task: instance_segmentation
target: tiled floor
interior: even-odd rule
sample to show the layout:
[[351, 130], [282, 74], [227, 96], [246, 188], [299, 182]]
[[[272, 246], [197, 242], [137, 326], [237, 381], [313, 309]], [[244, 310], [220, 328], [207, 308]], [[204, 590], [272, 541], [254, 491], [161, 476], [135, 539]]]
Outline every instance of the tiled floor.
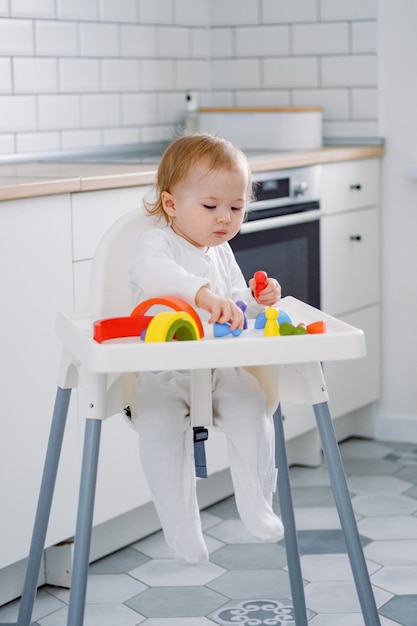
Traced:
[[[170, 558], [161, 533], [157, 533], [91, 565], [87, 597], [85, 626], [199, 626], [245, 624], [288, 626], [294, 625], [284, 547], [282, 543], [264, 545], [250, 537], [238, 518], [232, 497], [205, 510], [202, 515], [206, 539], [211, 555], [210, 564], [189, 568], [178, 565]], [[382, 626], [417, 626], [417, 445], [401, 444], [352, 439], [343, 443], [340, 447], [361, 535]], [[361, 626], [363, 622], [325, 465], [315, 469], [292, 467], [291, 474], [307, 606], [310, 626]], [[68, 590], [44, 586], [38, 593], [33, 618], [37, 626], [62, 626], [66, 624]], [[16, 621], [18, 601], [0, 608], [0, 622]]]

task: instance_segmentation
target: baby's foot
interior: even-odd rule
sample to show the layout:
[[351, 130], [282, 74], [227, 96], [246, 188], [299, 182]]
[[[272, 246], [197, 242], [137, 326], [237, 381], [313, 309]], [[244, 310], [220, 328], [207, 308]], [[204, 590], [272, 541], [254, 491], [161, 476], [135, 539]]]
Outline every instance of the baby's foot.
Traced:
[[241, 515], [241, 518], [246, 527], [253, 536], [263, 541], [270, 542], [276, 542], [283, 538], [284, 532], [284, 528], [281, 520], [273, 511], [263, 507], [255, 507], [246, 511], [244, 515]]
[[207, 547], [205, 543], [201, 528], [201, 520], [197, 517], [190, 517], [178, 523], [170, 548], [175, 559], [181, 564], [190, 566], [195, 565], [199, 565], [208, 562], [209, 557]]

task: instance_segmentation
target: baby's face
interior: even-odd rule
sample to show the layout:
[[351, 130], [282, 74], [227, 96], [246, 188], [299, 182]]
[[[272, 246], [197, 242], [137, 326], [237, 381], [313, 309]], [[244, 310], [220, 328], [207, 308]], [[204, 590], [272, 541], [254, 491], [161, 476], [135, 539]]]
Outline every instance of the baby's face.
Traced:
[[233, 170], [210, 170], [203, 162], [191, 168], [186, 178], [175, 186], [172, 193], [162, 192], [162, 198], [164, 209], [171, 218], [173, 231], [183, 237], [195, 246], [203, 249], [221, 244], [233, 238], [238, 232], [245, 214], [247, 200], [248, 178], [249, 174], [243, 163], [237, 163]]

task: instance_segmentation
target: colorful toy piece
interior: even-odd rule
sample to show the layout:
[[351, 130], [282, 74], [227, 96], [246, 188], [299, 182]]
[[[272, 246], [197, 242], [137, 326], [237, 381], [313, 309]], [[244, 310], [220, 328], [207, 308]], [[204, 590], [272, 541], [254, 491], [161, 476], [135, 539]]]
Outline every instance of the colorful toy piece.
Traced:
[[[267, 319], [264, 310], [255, 318], [254, 329], [264, 329]], [[291, 320], [289, 316], [285, 311], [279, 310], [277, 320], [280, 327], [282, 323], [287, 322], [291, 324]]]
[[153, 317], [147, 328], [145, 337], [144, 339], [145, 343], [154, 342], [165, 342], [170, 341], [175, 337], [178, 341], [187, 340], [196, 340], [200, 338], [199, 329], [194, 319], [189, 313], [182, 311], [162, 311]]
[[245, 313], [247, 308], [247, 303], [243, 301], [236, 301], [236, 305], [242, 310], [244, 318], [243, 330], [246, 330], [248, 326], [247, 325], [247, 318]]
[[296, 335], [317, 334], [326, 333], [326, 326], [324, 321], [317, 321], [307, 325], [305, 324], [300, 324], [296, 326], [290, 323], [285, 322], [280, 325], [280, 332], [281, 336]]
[[221, 323], [215, 322], [213, 325], [213, 336], [216, 337], [223, 337], [229, 334], [231, 334], [234, 336], [238, 336], [242, 333], [242, 329], [237, 328], [232, 331], [231, 329], [230, 331], [230, 324], [228, 323]]
[[140, 336], [142, 333], [148, 326], [152, 319], [152, 316], [140, 315], [135, 317], [123, 317], [111, 318], [95, 321], [93, 325], [93, 339], [99, 343], [107, 340], [125, 337]]
[[321, 321], [317, 321], [309, 324], [307, 326], [307, 330], [309, 334], [321, 334], [326, 332], [326, 325], [325, 323], [322, 319]]
[[[183, 313], [180, 320], [175, 320], [171, 318], [172, 325], [177, 330], [171, 331], [171, 326], [165, 329], [168, 333], [164, 339], [158, 339], [158, 341], [169, 341], [174, 337], [179, 340], [190, 339], [201, 339], [204, 335], [203, 326], [200, 317], [189, 303], [175, 296], [165, 296], [146, 300], [139, 304], [131, 313], [129, 317], [107, 318], [93, 322], [93, 339], [99, 343], [111, 339], [140, 336], [144, 339], [148, 327], [156, 316], [144, 315], [153, 305], [162, 305]], [[156, 323], [159, 330], [159, 334], [163, 334], [161, 328], [161, 324]], [[158, 331], [153, 331], [158, 337]], [[163, 318], [158, 318], [161, 323]], [[190, 316], [191, 320], [187, 317]]]
[[278, 321], [278, 310], [272, 307], [268, 307], [265, 311], [266, 321], [264, 328], [264, 335], [269, 337], [276, 336], [280, 336], [280, 329]]
[[305, 325], [301, 325], [295, 326], [291, 323], [287, 322], [283, 322], [280, 326], [280, 333], [282, 336], [297, 335], [303, 335], [308, 333], [307, 329]]
[[266, 272], [262, 271], [258, 271], [254, 273], [255, 287], [254, 291], [255, 295], [256, 299], [257, 298], [262, 290], [266, 288], [268, 283], [267, 284], [268, 277]]
[[162, 297], [158, 297], [146, 300], [142, 302], [132, 311], [131, 316], [136, 316], [145, 314], [153, 305], [164, 305], [176, 311], [183, 311], [190, 315], [194, 320], [198, 328], [200, 338], [204, 337], [203, 325], [199, 316], [193, 307], [186, 301], [176, 296], [166, 296]]

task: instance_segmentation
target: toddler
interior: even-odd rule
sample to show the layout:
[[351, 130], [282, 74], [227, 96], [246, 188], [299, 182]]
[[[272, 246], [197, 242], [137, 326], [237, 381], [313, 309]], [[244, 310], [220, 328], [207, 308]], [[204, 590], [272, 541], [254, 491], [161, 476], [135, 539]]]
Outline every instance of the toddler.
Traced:
[[[268, 278], [267, 285], [255, 300], [253, 279], [247, 284], [228, 243], [239, 231], [252, 193], [252, 180], [248, 162], [243, 152], [228, 141], [206, 134], [178, 136], [166, 150], [158, 167], [155, 203], [146, 204], [147, 213], [160, 219], [140, 237], [130, 275], [135, 305], [146, 299], [172, 294], [186, 300], [196, 309], [204, 322], [230, 323], [231, 330], [243, 328], [243, 312], [234, 302], [242, 300], [247, 303], [246, 316], [254, 316], [266, 307], [277, 304], [282, 292], [276, 279]], [[196, 483], [193, 454], [193, 438], [189, 410], [189, 373], [184, 371], [138, 373], [132, 406], [132, 421], [139, 434], [141, 461], [167, 542], [175, 558], [183, 564], [194, 565], [207, 562], [208, 554], [202, 532], [196, 493]], [[239, 516], [251, 534], [264, 541], [278, 541], [283, 535], [283, 525], [272, 509], [272, 495], [276, 487], [273, 420], [266, 410], [266, 397], [256, 378], [242, 367], [212, 370], [213, 424], [223, 431], [227, 437], [230, 466]]]

